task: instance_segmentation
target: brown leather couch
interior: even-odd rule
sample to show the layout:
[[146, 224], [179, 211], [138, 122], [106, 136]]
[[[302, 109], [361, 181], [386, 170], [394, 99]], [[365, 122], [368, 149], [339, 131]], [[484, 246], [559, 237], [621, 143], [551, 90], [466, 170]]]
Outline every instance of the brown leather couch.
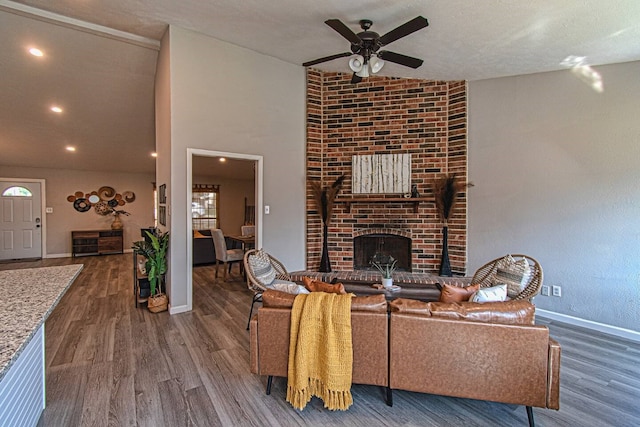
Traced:
[[547, 326], [534, 325], [535, 307], [527, 301], [513, 301], [493, 303], [453, 303], [425, 302], [403, 299], [397, 299], [390, 302], [390, 339], [389, 343], [390, 371], [389, 388], [522, 405], [526, 406], [530, 425], [534, 425], [532, 407], [559, 409], [559, 393], [560, 347], [556, 341], [550, 338]]
[[[388, 387], [388, 328], [387, 305], [384, 295], [380, 295], [356, 297], [352, 298], [352, 327], [353, 361], [352, 382], [358, 384], [376, 385]], [[263, 294], [263, 306], [259, 308], [250, 325], [251, 349], [251, 373], [268, 376], [267, 394], [269, 394], [273, 376], [287, 377], [291, 307], [296, 296], [273, 290], [266, 290]]]
[[[530, 425], [534, 425], [532, 407], [559, 409], [559, 389], [560, 345], [549, 337], [548, 328], [534, 324], [535, 306], [525, 300], [495, 303], [451, 303], [427, 302], [398, 298], [387, 305], [383, 295], [367, 296], [352, 299], [352, 326], [354, 357], [353, 368], [353, 383], [387, 386], [387, 404], [392, 405], [392, 390], [396, 389], [522, 405], [526, 406]], [[267, 393], [269, 393], [273, 376], [287, 377], [290, 316], [294, 295], [268, 290], [263, 295], [263, 305], [251, 322], [251, 372], [268, 376]]]

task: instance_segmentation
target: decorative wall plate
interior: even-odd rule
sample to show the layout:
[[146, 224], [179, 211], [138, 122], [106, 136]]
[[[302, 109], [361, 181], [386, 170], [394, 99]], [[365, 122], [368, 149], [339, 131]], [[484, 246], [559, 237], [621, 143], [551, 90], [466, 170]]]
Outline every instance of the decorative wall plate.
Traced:
[[100, 202], [100, 197], [96, 194], [91, 194], [88, 198], [89, 202], [93, 204]]
[[91, 207], [91, 205], [86, 199], [82, 198], [76, 198], [76, 199], [73, 203], [75, 209], [79, 212], [84, 212], [88, 211]]
[[135, 194], [131, 191], [125, 191], [123, 194], [124, 200], [128, 203], [135, 201]]
[[110, 213], [111, 209], [107, 203], [108, 202], [102, 201], [100, 201], [94, 205], [94, 209], [97, 214], [102, 215], [106, 215]]
[[106, 200], [110, 199], [114, 197], [116, 193], [114, 189], [112, 187], [104, 186], [98, 190], [98, 194], [102, 200]]

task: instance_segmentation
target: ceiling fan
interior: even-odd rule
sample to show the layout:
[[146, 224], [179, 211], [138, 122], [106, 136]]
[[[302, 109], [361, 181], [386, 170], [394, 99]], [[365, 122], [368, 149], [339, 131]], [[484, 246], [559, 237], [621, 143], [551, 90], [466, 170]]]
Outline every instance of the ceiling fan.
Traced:
[[349, 66], [354, 72], [351, 83], [359, 83], [363, 77], [369, 77], [369, 68], [374, 75], [384, 66], [384, 60], [413, 68], [422, 66], [423, 60], [394, 52], [378, 49], [429, 25], [426, 18], [419, 16], [381, 36], [370, 29], [373, 24], [371, 20], [364, 19], [359, 21], [361, 27], [363, 31], [357, 34], [338, 19], [330, 19], [324, 22], [351, 43], [351, 52], [345, 52], [302, 63], [306, 67], [343, 57], [351, 56]]

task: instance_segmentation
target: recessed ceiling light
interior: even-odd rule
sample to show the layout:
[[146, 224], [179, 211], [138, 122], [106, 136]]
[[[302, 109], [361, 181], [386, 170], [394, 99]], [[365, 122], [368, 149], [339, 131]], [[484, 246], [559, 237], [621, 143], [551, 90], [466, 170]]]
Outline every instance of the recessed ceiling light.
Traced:
[[156, 152], [154, 152], [150, 154], [152, 155], [150, 156], [157, 158], [158, 154]]
[[49, 109], [52, 109], [50, 110], [56, 113], [62, 113], [62, 111], [63, 111], [61, 107], [57, 106], [53, 106]]
[[222, 157], [218, 159], [220, 160], [218, 161], [222, 162], [226, 162], [226, 158]]
[[76, 151], [76, 148], [72, 146], [67, 146], [65, 147], [67, 151], [74, 152]]
[[44, 55], [43, 51], [37, 48], [30, 48], [29, 51], [30, 54], [37, 57], [43, 57]]

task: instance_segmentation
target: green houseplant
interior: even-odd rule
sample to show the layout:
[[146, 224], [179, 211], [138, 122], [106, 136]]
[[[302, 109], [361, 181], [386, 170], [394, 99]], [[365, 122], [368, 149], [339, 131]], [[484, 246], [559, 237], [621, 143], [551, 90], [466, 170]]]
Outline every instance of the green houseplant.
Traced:
[[168, 266], [166, 257], [169, 243], [169, 232], [155, 234], [145, 231], [150, 241], [147, 240], [134, 242], [132, 249], [146, 258], [145, 268], [150, 285], [150, 297], [148, 303], [149, 310], [153, 312], [163, 311], [167, 309], [168, 303], [168, 299], [166, 295], [163, 291], [163, 282]]
[[388, 261], [385, 265], [379, 262], [373, 262], [372, 265], [381, 272], [382, 276], [382, 283], [384, 287], [390, 287], [393, 285], [393, 281], [392, 274], [396, 270], [397, 266], [397, 260], [392, 257], [389, 257]]

